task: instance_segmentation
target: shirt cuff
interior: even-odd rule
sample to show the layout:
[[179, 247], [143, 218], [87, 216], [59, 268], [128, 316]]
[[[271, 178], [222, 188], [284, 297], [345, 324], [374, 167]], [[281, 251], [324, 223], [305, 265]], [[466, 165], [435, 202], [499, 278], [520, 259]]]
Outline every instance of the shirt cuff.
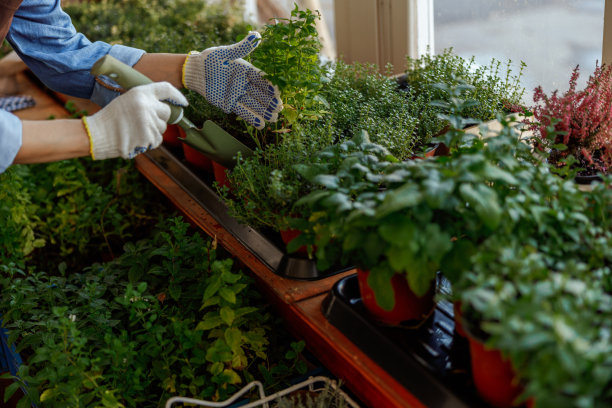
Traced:
[[18, 117], [6, 111], [0, 110], [0, 173], [3, 173], [13, 162], [22, 145], [22, 123]]
[[[145, 54], [144, 50], [129, 47], [121, 45], [112, 45], [108, 54], [109, 55], [130, 66], [134, 66], [141, 58]], [[120, 95], [120, 93], [108, 88], [96, 81], [94, 87], [90, 100], [99, 105], [100, 106], [105, 106], [116, 97]], [[107, 77], [103, 76], [99, 78], [108, 86], [112, 88], [120, 88], [119, 85]]]

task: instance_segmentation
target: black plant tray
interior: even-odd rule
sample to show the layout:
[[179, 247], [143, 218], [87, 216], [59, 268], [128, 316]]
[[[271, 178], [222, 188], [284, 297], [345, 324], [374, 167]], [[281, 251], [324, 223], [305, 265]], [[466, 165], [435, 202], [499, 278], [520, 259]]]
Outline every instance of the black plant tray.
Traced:
[[[455, 333], [452, 303], [445, 301], [439, 302], [430, 317], [417, 328], [382, 327], [368, 316], [362, 303], [356, 274], [338, 280], [323, 303], [323, 313], [330, 322], [425, 405], [431, 408], [458, 408], [491, 407], [479, 398], [474, 388], [469, 367], [469, 348], [466, 340]], [[438, 281], [438, 290], [445, 291], [449, 290], [448, 283], [441, 277]]]
[[228, 232], [233, 236], [271, 270], [277, 274], [288, 278], [302, 280], [318, 280], [351, 269], [351, 267], [336, 267], [324, 272], [317, 270], [315, 261], [297, 255], [287, 254], [281, 239], [271, 232], [259, 231], [240, 223], [228, 214], [228, 208], [221, 200], [212, 187], [212, 176], [189, 166], [168, 148], [163, 146], [157, 149], [151, 150], [145, 153], [154, 163], [179, 185]]

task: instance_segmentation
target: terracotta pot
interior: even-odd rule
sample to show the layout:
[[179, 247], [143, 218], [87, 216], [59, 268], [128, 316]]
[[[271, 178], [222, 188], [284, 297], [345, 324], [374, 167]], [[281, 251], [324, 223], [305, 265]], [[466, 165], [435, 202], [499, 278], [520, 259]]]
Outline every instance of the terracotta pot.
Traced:
[[[205, 155], [200, 152], [196, 149], [190, 146], [185, 143], [180, 143], [182, 144], [185, 160], [192, 165], [197, 168], [205, 171], [209, 173], [213, 172], [212, 160]], [[185, 131], [179, 126], [177, 126], [178, 132], [181, 139], [186, 137]]]
[[181, 143], [179, 139], [180, 133], [181, 128], [177, 125], [168, 125], [166, 130], [163, 135], [163, 143], [169, 146], [174, 147], [180, 147]]
[[461, 302], [457, 301], [453, 303], [454, 318], [455, 326], [455, 330], [459, 335], [463, 337], [467, 337], [466, 333], [464, 330], [462, 323], [462, 319]]
[[211, 173], [213, 170], [212, 160], [197, 150], [186, 144], [182, 143], [185, 160], [192, 165], [197, 168], [205, 171]]
[[517, 398], [523, 390], [516, 380], [516, 375], [509, 360], [504, 358], [498, 350], [487, 349], [484, 344], [470, 336], [467, 336], [469, 342], [472, 373], [475, 386], [479, 394], [483, 399], [494, 407], [499, 408], [510, 408], [518, 406], [515, 402]]
[[224, 186], [230, 189], [231, 192], [231, 186], [230, 184], [226, 173], [228, 169], [224, 166], [215, 161], [212, 161], [212, 166], [215, 179], [220, 186]]
[[394, 326], [401, 324], [403, 322], [414, 322], [423, 320], [429, 315], [434, 307], [434, 303], [433, 299], [435, 290], [435, 286], [433, 282], [429, 291], [424, 296], [419, 297], [412, 291], [403, 275], [397, 274], [391, 280], [395, 300], [395, 304], [392, 310], [388, 311], [382, 308], [377, 304], [373, 290], [367, 282], [368, 278], [370, 272], [358, 269], [358, 282], [363, 303], [369, 314], [382, 324]]
[[[288, 229], [279, 231], [282, 239], [286, 246], [287, 245], [294, 239], [298, 237], [301, 233], [301, 231], [289, 228]], [[294, 253], [306, 255], [307, 253], [307, 248], [304, 244], [303, 246], [299, 247]]]

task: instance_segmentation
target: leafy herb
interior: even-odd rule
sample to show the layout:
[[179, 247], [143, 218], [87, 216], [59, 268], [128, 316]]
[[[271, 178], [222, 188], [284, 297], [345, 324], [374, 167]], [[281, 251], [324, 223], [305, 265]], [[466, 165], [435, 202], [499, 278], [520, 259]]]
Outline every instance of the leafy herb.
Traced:
[[[0, 309], [3, 313], [3, 325], [10, 330], [9, 342], [15, 342], [25, 361], [18, 371], [19, 383], [28, 391], [25, 399], [40, 406], [97, 406], [101, 404], [116, 406], [160, 406], [173, 394], [209, 399], [225, 399], [246, 382], [260, 377], [269, 385], [278, 386], [285, 376], [303, 368], [298, 362], [304, 343], [292, 345], [286, 356], [270, 361], [267, 350], [271, 319], [249, 278], [233, 268], [231, 259], [218, 259], [214, 241], [208, 241], [196, 234], [188, 235], [188, 225], [176, 219], [166, 221], [152, 238], [126, 245], [124, 254], [110, 263], [94, 265], [78, 273], [61, 266], [62, 275], [53, 276], [40, 272], [29, 275], [15, 266], [2, 265]], [[286, 343], [279, 350], [288, 350]], [[268, 373], [265, 378], [259, 372]]]

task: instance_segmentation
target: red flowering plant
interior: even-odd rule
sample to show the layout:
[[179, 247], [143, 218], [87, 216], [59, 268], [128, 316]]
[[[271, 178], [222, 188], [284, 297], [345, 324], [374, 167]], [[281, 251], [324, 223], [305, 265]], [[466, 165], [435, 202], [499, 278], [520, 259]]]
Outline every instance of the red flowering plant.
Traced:
[[534, 121], [531, 127], [535, 132], [538, 143], [547, 147], [552, 142], [550, 154], [548, 159], [550, 163], [561, 167], [568, 156], [572, 155], [576, 160], [575, 165], [581, 168], [578, 174], [582, 176], [591, 175], [601, 172], [605, 174], [609, 172], [612, 165], [612, 66], [601, 66], [597, 65], [595, 71], [589, 78], [584, 90], [576, 90], [579, 73], [579, 67], [574, 68], [569, 84], [569, 90], [561, 95], [555, 90], [550, 96], [546, 95], [541, 87], [536, 87], [534, 95], [534, 101], [537, 105], [533, 108]]

